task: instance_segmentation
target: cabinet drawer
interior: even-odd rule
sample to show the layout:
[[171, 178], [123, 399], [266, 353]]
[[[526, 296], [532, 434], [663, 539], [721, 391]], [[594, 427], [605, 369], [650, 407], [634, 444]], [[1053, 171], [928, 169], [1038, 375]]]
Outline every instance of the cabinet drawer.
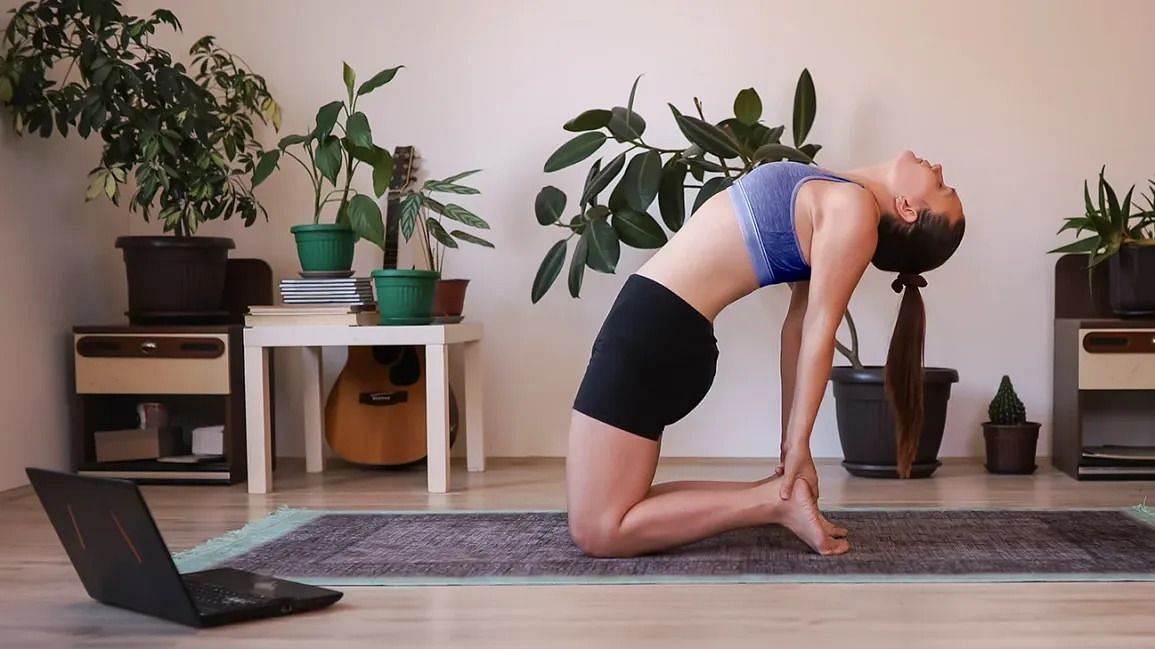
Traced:
[[1155, 390], [1155, 329], [1106, 329], [1102, 330], [1079, 330], [1079, 389], [1090, 390]]
[[80, 394], [226, 394], [230, 393], [228, 341], [227, 335], [155, 334], [143, 335], [109, 335], [85, 334], [75, 336], [75, 369], [76, 391]]

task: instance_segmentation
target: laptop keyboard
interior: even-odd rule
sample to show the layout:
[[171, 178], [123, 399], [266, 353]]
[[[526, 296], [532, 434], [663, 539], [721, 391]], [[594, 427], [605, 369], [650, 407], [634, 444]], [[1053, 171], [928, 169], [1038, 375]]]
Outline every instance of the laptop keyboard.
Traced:
[[270, 599], [250, 594], [236, 592], [214, 584], [191, 580], [185, 580], [186, 587], [199, 612], [203, 614], [211, 614], [258, 606], [268, 605]]

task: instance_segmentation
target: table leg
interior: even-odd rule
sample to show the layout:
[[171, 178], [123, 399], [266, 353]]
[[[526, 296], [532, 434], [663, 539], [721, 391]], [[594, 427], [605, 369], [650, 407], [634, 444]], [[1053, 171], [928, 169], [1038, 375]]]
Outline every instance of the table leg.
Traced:
[[261, 347], [244, 347], [244, 358], [247, 468], [248, 493], [266, 493], [271, 490], [272, 478], [271, 433], [271, 414], [269, 409], [268, 388], [268, 349]]
[[465, 419], [468, 471], [475, 472], [485, 470], [485, 455], [484, 436], [482, 374], [483, 370], [480, 341], [464, 342]]
[[448, 492], [450, 467], [449, 444], [449, 420], [448, 361], [445, 344], [430, 344], [425, 346], [427, 405], [427, 455], [428, 489], [430, 493], [444, 493]]
[[323, 446], [323, 429], [322, 406], [323, 402], [322, 383], [322, 347], [308, 347], [303, 349], [303, 383], [304, 399], [303, 403], [306, 473], [321, 473], [324, 467]]

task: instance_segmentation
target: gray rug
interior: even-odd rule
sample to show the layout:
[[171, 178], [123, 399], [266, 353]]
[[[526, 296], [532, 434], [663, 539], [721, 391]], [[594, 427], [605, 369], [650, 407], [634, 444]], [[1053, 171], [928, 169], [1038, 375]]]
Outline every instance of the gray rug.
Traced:
[[829, 519], [850, 529], [851, 553], [838, 557], [819, 557], [785, 529], [774, 526], [735, 531], [657, 555], [631, 559], [597, 559], [586, 557], [571, 543], [564, 512], [349, 512], [283, 509], [240, 530], [176, 556], [181, 571], [226, 566], [323, 585], [397, 585], [574, 583], [881, 582], [904, 581], [1155, 581], [1155, 515], [1143, 508], [1102, 510], [826, 510]]

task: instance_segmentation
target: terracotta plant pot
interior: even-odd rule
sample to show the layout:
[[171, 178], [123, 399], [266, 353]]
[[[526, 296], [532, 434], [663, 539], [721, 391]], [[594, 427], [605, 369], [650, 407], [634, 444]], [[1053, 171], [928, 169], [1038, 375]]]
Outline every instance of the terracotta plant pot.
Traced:
[[990, 473], [1001, 474], [1030, 474], [1036, 470], [1036, 454], [1040, 424], [1035, 422], [1025, 422], [1021, 424], [999, 425], [984, 421], [983, 426], [987, 460], [986, 467]]
[[434, 300], [433, 313], [434, 317], [453, 317], [462, 315], [469, 280], [465, 279], [438, 280]]

